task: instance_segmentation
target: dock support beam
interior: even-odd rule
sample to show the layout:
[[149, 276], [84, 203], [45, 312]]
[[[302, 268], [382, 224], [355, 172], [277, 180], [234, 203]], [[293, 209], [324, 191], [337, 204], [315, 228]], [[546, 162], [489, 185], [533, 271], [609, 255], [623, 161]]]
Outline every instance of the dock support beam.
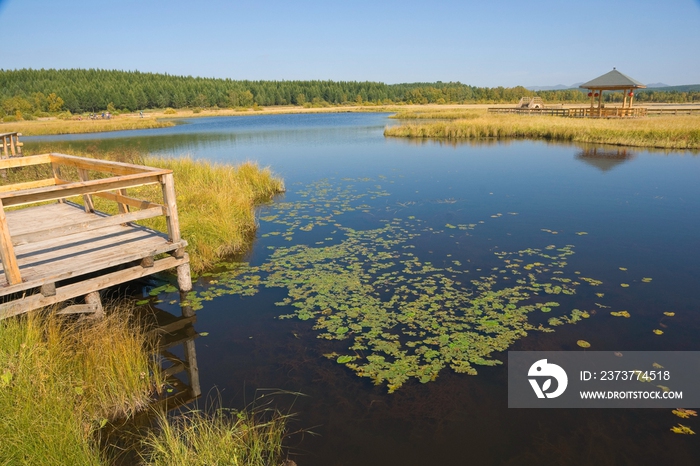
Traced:
[[176, 269], [177, 271], [177, 278], [179, 290], [182, 292], [187, 292], [192, 290], [192, 285], [190, 267], [189, 263], [179, 265]]

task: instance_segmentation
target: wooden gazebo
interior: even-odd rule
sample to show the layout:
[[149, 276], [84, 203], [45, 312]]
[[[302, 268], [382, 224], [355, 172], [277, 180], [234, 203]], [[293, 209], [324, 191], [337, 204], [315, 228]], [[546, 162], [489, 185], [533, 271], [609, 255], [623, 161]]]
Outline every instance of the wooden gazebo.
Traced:
[[[590, 108], [578, 109], [581, 114], [576, 116], [605, 118], [618, 117], [637, 117], [646, 116], [646, 108], [640, 107], [633, 107], [634, 91], [636, 89], [646, 88], [646, 86], [638, 81], [620, 72], [613, 68], [613, 70], [579, 86], [581, 88], [589, 90], [588, 95], [591, 100]], [[619, 91], [624, 92], [623, 102], [621, 107], [610, 107], [606, 108], [603, 103], [603, 91]]]

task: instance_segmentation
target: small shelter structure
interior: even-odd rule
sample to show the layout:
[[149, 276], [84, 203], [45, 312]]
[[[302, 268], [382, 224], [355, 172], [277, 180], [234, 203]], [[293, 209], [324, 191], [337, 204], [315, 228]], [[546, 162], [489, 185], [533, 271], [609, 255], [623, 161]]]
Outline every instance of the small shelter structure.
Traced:
[[[580, 109], [583, 114], [574, 116], [593, 117], [638, 117], [646, 115], [646, 108], [638, 107], [633, 107], [634, 91], [636, 89], [646, 88], [646, 86], [638, 81], [620, 72], [613, 68], [613, 70], [579, 86], [580, 88], [589, 90], [588, 95], [591, 100], [590, 108]], [[624, 93], [622, 107], [615, 107], [605, 108], [603, 101], [603, 91], [617, 91], [619, 90]]]

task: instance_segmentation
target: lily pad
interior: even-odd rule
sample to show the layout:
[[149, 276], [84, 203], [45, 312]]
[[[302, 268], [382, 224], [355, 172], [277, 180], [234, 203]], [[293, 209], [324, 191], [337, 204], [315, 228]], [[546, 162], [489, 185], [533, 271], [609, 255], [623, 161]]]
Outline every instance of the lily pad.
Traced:
[[584, 348], [588, 348], [592, 345], [590, 343], [584, 340], [578, 340], [577, 343], [578, 346]]
[[653, 332], [654, 334], [658, 335], [662, 335], [664, 332], [662, 330], [658, 329], [654, 329]]

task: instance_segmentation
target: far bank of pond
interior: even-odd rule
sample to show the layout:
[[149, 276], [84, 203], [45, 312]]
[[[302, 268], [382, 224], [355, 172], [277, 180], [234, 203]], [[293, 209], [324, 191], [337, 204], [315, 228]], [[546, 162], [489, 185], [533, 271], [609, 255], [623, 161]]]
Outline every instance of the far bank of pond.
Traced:
[[[138, 113], [118, 115], [108, 120], [44, 119], [0, 124], [0, 132], [16, 131], [28, 136], [94, 133], [100, 132], [166, 128], [193, 118], [330, 113], [394, 113], [392, 119], [421, 120], [421, 123], [407, 123], [397, 127], [387, 128], [385, 136], [425, 138], [470, 139], [497, 138], [538, 139], [672, 149], [700, 149], [700, 115], [673, 115], [653, 116], [641, 119], [582, 119], [512, 115], [493, 115], [486, 112], [488, 105], [482, 104], [456, 105], [360, 105], [315, 107], [303, 106], [289, 106], [230, 109], [208, 109], [152, 110], [146, 111], [143, 119]], [[656, 108], [667, 108], [658, 104]]]
[[[422, 114], [413, 112], [400, 113], [397, 117], [425, 120], [420, 123], [407, 123], [385, 129], [385, 136], [417, 138], [468, 139], [539, 139], [557, 141], [669, 149], [700, 150], [700, 115], [667, 115], [633, 119], [584, 119], [553, 116], [508, 115], [490, 114], [483, 112], [469, 112], [447, 111]], [[430, 119], [442, 120], [431, 122]]]
[[[450, 464], [468, 459], [481, 464], [595, 464], [654, 461], [670, 464], [694, 464], [700, 449], [692, 437], [671, 432], [679, 423], [699, 431], [697, 418], [680, 419], [669, 410], [512, 410], [507, 408], [506, 350], [583, 350], [576, 342], [584, 339], [596, 351], [697, 350], [700, 300], [693, 294], [700, 257], [694, 233], [698, 228], [700, 159], [689, 152], [654, 153], [642, 150], [529, 141], [474, 141], [384, 138], [384, 128], [396, 122], [381, 114], [254, 115], [248, 118], [201, 118], [176, 127], [125, 133], [28, 139], [26, 145], [51, 144], [61, 151], [130, 148], [160, 156], [181, 156], [231, 163], [253, 159], [286, 179], [287, 194], [259, 211], [260, 228], [248, 253], [202, 276], [185, 301], [197, 310], [197, 352], [203, 392], [217, 386], [227, 407], [242, 407], [261, 389], [278, 388], [305, 396], [268, 396], [278, 409], [299, 414], [294, 427], [312, 428], [321, 436], [287, 439], [295, 461], [301, 465], [352, 464]], [[153, 284], [143, 289], [145, 304], [178, 314], [181, 296]]]

